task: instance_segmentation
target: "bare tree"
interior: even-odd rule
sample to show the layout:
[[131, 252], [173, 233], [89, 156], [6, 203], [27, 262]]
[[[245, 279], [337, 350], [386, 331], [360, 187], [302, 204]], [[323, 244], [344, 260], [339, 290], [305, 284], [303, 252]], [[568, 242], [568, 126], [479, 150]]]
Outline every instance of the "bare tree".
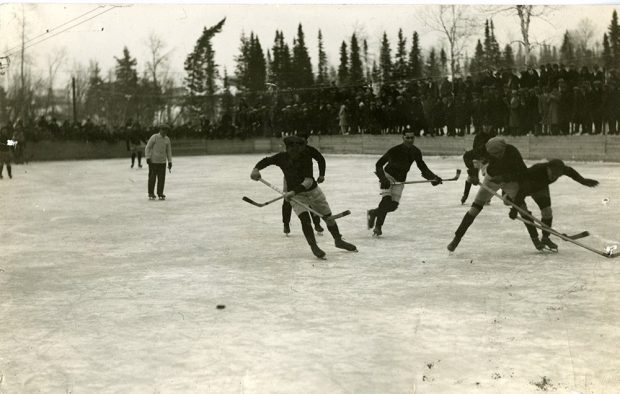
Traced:
[[166, 44], [156, 33], [152, 32], [147, 39], [148, 50], [149, 49], [150, 60], [146, 62], [147, 71], [151, 76], [155, 86], [160, 87], [158, 71], [161, 67], [165, 68], [168, 62], [172, 50], [166, 52]]
[[51, 105], [51, 113], [54, 114], [55, 106], [53, 102], [54, 94], [54, 85], [58, 71], [62, 67], [66, 60], [67, 53], [67, 49], [63, 46], [61, 49], [57, 49], [51, 52], [53, 53], [47, 55], [47, 73], [48, 71], [47, 80], [47, 94], [46, 111], [49, 111]]
[[582, 51], [586, 51], [590, 47], [590, 42], [594, 36], [596, 28], [592, 20], [588, 18], [582, 18], [578, 24], [576, 29], [571, 31], [571, 37], [574, 37], [575, 43]]
[[457, 63], [462, 56], [469, 42], [469, 38], [473, 35], [476, 27], [477, 19], [472, 12], [472, 7], [467, 5], [455, 4], [451, 5], [441, 4], [426, 7], [422, 13], [418, 17], [423, 24], [431, 30], [442, 34], [446, 40], [448, 44], [450, 67], [450, 73], [453, 77], [457, 71]]
[[530, 61], [532, 51], [536, 42], [530, 35], [530, 26], [533, 21], [537, 19], [548, 22], [546, 17], [558, 9], [558, 6], [548, 5], [531, 5], [501, 5], [485, 7], [485, 11], [492, 14], [499, 14], [517, 17], [519, 21], [519, 26], [521, 35], [521, 39], [515, 41], [523, 46], [526, 65]]

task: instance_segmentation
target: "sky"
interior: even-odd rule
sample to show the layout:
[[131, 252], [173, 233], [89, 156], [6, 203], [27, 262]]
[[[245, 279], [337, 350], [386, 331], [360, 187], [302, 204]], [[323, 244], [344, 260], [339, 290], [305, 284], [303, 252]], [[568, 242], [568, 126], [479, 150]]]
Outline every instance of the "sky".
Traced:
[[[386, 31], [394, 53], [398, 31], [401, 27], [410, 49], [412, 31], [418, 31], [423, 49], [442, 47], [442, 36], [428, 28], [421, 17], [427, 5], [411, 4], [376, 5], [368, 4], [328, 4], [316, 2], [312, 4], [284, 4], [280, 3], [244, 4], [107, 3], [103, 4], [65, 3], [39, 3], [33, 4], [5, 3], [0, 5], [0, 56], [10, 56], [12, 71], [17, 67], [20, 41], [20, 20], [23, 11], [26, 22], [27, 53], [34, 70], [42, 75], [47, 74], [49, 59], [61, 51], [66, 51], [65, 61], [59, 72], [58, 79], [69, 78], [77, 63], [86, 66], [91, 59], [97, 61], [105, 76], [115, 65], [114, 57], [121, 57], [124, 45], [138, 61], [138, 71], [142, 72], [148, 59], [148, 38], [152, 33], [164, 41], [166, 51], [170, 51], [169, 68], [179, 82], [185, 74], [183, 64], [186, 57], [192, 50], [203, 28], [212, 26], [225, 17], [226, 21], [222, 32], [212, 40], [216, 55], [216, 62], [230, 74], [234, 72], [235, 58], [238, 54], [242, 32], [248, 35], [252, 32], [258, 36], [265, 51], [272, 47], [276, 29], [282, 30], [286, 41], [292, 47], [298, 24], [302, 24], [311, 59], [316, 69], [318, 29], [322, 31], [325, 49], [330, 65], [337, 68], [341, 41], [348, 43], [352, 34], [367, 39], [371, 53], [378, 53], [381, 36]], [[532, 20], [531, 32], [534, 39], [547, 41], [559, 46], [565, 30], [576, 28], [579, 22], [586, 18], [590, 20], [594, 29], [594, 40], [601, 41], [616, 5], [565, 5], [547, 15], [545, 20]], [[502, 47], [509, 41], [519, 39], [518, 18], [497, 15], [493, 17], [496, 29], [496, 35]], [[474, 37], [483, 38], [485, 14], [475, 10], [481, 16], [480, 31]]]

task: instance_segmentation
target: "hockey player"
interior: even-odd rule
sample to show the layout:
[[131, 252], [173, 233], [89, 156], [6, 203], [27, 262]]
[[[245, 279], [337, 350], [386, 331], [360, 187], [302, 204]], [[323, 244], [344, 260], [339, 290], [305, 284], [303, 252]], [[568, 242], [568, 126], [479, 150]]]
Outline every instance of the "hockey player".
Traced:
[[[306, 141], [305, 151], [311, 158], [317, 162], [319, 170], [319, 177], [315, 180], [319, 184], [323, 182], [325, 178], [326, 163], [322, 154], [315, 148], [307, 144], [308, 136], [307, 134], [299, 134], [298, 136], [302, 138]], [[284, 200], [282, 206], [282, 211], [283, 231], [286, 235], [290, 233], [290, 222], [292, 210], [292, 206], [288, 200]], [[321, 224], [321, 218], [313, 213], [310, 213], [314, 226], [315, 231], [321, 235], [324, 230]], [[284, 181], [284, 191], [287, 191], [286, 178]]]
[[413, 132], [409, 131], [405, 131], [402, 136], [403, 143], [390, 148], [376, 163], [376, 174], [380, 182], [380, 194], [382, 198], [377, 208], [368, 210], [367, 213], [367, 223], [368, 229], [373, 229], [373, 235], [378, 236], [382, 235], [382, 226], [388, 213], [395, 211], [398, 207], [404, 186], [403, 184], [395, 185], [394, 182], [404, 182], [410, 169], [411, 165], [415, 162], [423, 177], [428, 180], [432, 180], [431, 184], [435, 186], [442, 183], [442, 179], [433, 173], [427, 166], [423, 160], [421, 150], [414, 145], [415, 136]]
[[[493, 191], [497, 191], [501, 187], [503, 192], [507, 194], [509, 197], [514, 198], [518, 190], [518, 181], [522, 179], [526, 174], [527, 168], [518, 149], [514, 146], [506, 143], [503, 137], [493, 137], [485, 144], [486, 156], [488, 163], [486, 170], [486, 175], [483, 180], [483, 184]], [[455, 233], [454, 237], [447, 247], [450, 252], [454, 251], [462, 238], [477, 216], [482, 210], [485, 204], [493, 197], [493, 193], [481, 187], [477, 193], [471, 207], [465, 215]], [[539, 239], [536, 227], [526, 224], [527, 229], [531, 239], [536, 249], [541, 250], [545, 247]]]
[[143, 168], [141, 163], [143, 152], [145, 148], [145, 143], [142, 138], [139, 125], [134, 124], [127, 129], [128, 136], [126, 141], [127, 149], [131, 154], [131, 168], [134, 168], [135, 162], [136, 156], [138, 160], [138, 168]]
[[[331, 210], [323, 193], [313, 177], [312, 160], [305, 150], [306, 143], [304, 139], [296, 136], [289, 136], [284, 139], [286, 151], [264, 158], [257, 163], [253, 169], [250, 176], [253, 180], [258, 181], [261, 177], [260, 170], [274, 164], [281, 168], [289, 190], [285, 194], [285, 199], [295, 198], [291, 202], [293, 208], [301, 223], [304, 235], [314, 255], [322, 260], [327, 254], [317, 246], [314, 232], [312, 228], [310, 214], [308, 210], [296, 203], [295, 200], [312, 208], [318, 212], [327, 216], [331, 215]], [[326, 219], [327, 228], [333, 237], [337, 248], [352, 251], [358, 251], [354, 245], [343, 240], [336, 222], [332, 219]]]
[[479, 185], [479, 168], [476, 166], [475, 161], [481, 161], [484, 157], [485, 153], [485, 145], [488, 140], [493, 137], [488, 126], [484, 126], [475, 135], [472, 149], [464, 153], [463, 160], [467, 168], [468, 177], [465, 181], [464, 191], [461, 200], [461, 204], [464, 204], [468, 197], [472, 185]]
[[[566, 166], [562, 160], [557, 159], [553, 159], [543, 163], [538, 163], [528, 168], [525, 175], [519, 182], [519, 188], [513, 201], [517, 206], [527, 209], [524, 200], [526, 196], [532, 197], [539, 207], [541, 211], [541, 220], [547, 227], [551, 227], [553, 219], [551, 204], [549, 185], [556, 181], [560, 176], [565, 175], [585, 186], [590, 187], [595, 187], [600, 183], [593, 179], [584, 178], [575, 170], [571, 166]], [[548, 231], [542, 230], [541, 243], [550, 249], [557, 251], [558, 247], [554, 242], [550, 240]], [[508, 214], [511, 219], [515, 219], [518, 213], [517, 209], [513, 207]]]
[[6, 165], [9, 178], [12, 178], [11, 155], [12, 157], [11, 145], [9, 141], [11, 141], [8, 129], [5, 127], [0, 128], [0, 179], [3, 178], [2, 174], [4, 165]]
[[152, 135], [148, 141], [145, 150], [145, 155], [147, 163], [149, 167], [148, 182], [148, 193], [149, 199], [153, 200], [156, 198], [154, 192], [156, 180], [157, 182], [157, 194], [160, 200], [165, 200], [164, 190], [166, 173], [166, 160], [168, 163], [168, 170], [170, 171], [172, 167], [171, 141], [167, 135], [169, 126], [165, 125], [160, 128], [159, 132]]

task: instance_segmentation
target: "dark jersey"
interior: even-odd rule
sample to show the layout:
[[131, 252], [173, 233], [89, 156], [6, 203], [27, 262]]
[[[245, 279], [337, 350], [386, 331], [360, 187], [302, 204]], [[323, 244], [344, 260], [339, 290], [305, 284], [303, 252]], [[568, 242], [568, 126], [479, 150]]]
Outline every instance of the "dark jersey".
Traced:
[[504, 182], [518, 181], [526, 175], [527, 167], [523, 160], [521, 155], [517, 148], [507, 143], [504, 155], [499, 159], [489, 156], [489, 164], [487, 168], [487, 173], [493, 177], [501, 176]]
[[399, 182], [406, 181], [407, 174], [410, 169], [411, 165], [415, 162], [417, 166], [420, 170], [422, 175], [425, 179], [430, 180], [437, 178], [435, 174], [429, 169], [423, 160], [421, 150], [415, 146], [406, 146], [404, 143], [390, 148], [376, 163], [376, 172], [380, 179], [384, 176], [384, 165], [385, 171], [393, 177]]
[[[272, 156], [264, 158], [257, 163], [255, 167], [260, 170], [265, 168], [270, 165], [276, 165], [282, 170], [287, 184], [287, 189], [299, 193], [314, 189], [317, 185], [313, 177], [312, 158], [305, 152], [301, 154], [299, 158], [293, 160], [287, 152], [281, 152]], [[305, 188], [301, 183], [307, 178], [313, 178], [312, 184], [309, 188]]]
[[[543, 163], [538, 163], [528, 168], [526, 173], [519, 183], [519, 191], [516, 200], [517, 202], [521, 202], [527, 196], [529, 196], [548, 187], [550, 184], [554, 183], [556, 179], [553, 180], [549, 179], [548, 172], [549, 165], [548, 161]], [[565, 166], [561, 175], [566, 175], [580, 184], [584, 184], [584, 178], [575, 170], [571, 167]]]
[[325, 176], [326, 164], [325, 160], [322, 154], [315, 148], [311, 146], [307, 145], [306, 146], [305, 150], [308, 155], [317, 162], [319, 170], [319, 175], [324, 177]]

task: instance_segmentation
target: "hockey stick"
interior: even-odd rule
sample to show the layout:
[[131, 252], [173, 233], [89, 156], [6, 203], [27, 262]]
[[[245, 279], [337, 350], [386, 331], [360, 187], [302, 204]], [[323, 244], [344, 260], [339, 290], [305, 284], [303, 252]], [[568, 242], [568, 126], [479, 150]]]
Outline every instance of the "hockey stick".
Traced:
[[[308, 206], [300, 202], [293, 197], [289, 199], [294, 202], [303, 208], [311, 212], [316, 215], [325, 220], [334, 220], [349, 215], [351, 212], [348, 210], [342, 212], [335, 215], [324, 215], [320, 213]], [[279, 193], [284, 197], [284, 192], [278, 188], [262, 178], [258, 180], [273, 190]]]
[[274, 199], [268, 201], [264, 203], [258, 203], [249, 198], [245, 196], [241, 199], [255, 206], [259, 207], [263, 207], [272, 203], [279, 200], [284, 198], [284, 195], [282, 195]]
[[[418, 184], [421, 183], [425, 183], [434, 182], [434, 180], [419, 180], [417, 181], [416, 181], [394, 182], [393, 185]], [[445, 179], [442, 179], [442, 183], [443, 182], [455, 181], [459, 179], [461, 173], [461, 169], [457, 169], [454, 177]]]
[[[595, 253], [601, 256], [609, 258], [615, 258], [620, 256], [620, 252], [615, 252], [617, 253], [603, 251], [593, 248], [578, 241], [570, 236], [559, 232], [547, 226], [538, 219], [532, 215], [525, 209], [515, 204], [510, 200], [491, 189], [482, 182], [480, 182], [480, 186], [497, 197], [501, 199], [506, 203], [513, 207], [522, 214], [533, 221], [517, 217], [521, 221], [527, 224], [530, 224], [537, 228], [550, 233], [560, 238], [565, 241], [569, 242]], [[583, 232], [572, 237], [576, 237], [587, 232]]]

